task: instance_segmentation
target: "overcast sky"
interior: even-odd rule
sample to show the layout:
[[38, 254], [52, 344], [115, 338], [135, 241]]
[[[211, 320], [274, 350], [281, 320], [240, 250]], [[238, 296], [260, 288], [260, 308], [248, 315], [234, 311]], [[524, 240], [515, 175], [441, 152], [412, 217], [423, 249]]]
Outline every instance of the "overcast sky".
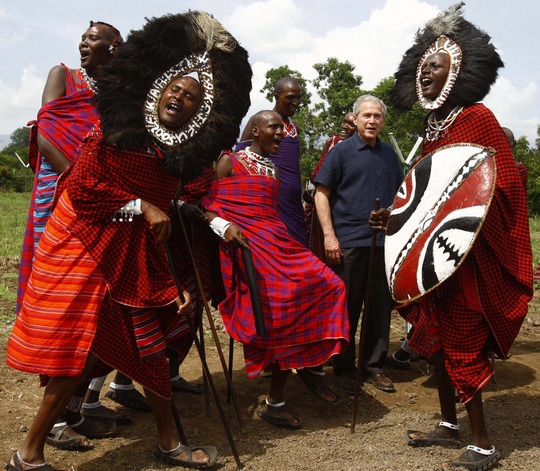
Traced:
[[[73, 68], [80, 66], [78, 44], [91, 19], [105, 21], [115, 25], [126, 38], [130, 30], [140, 28], [145, 22], [144, 18], [194, 9], [204, 10], [214, 15], [240, 42], [249, 52], [254, 73], [251, 114], [261, 109], [273, 106], [259, 92], [264, 82], [264, 74], [270, 68], [286, 65], [301, 72], [305, 79], [312, 79], [316, 75], [312, 65], [333, 56], [356, 65], [355, 73], [363, 77], [363, 88], [371, 89], [382, 79], [394, 73], [405, 50], [411, 45], [415, 31], [437, 14], [457, 2], [437, 0], [200, 0], [171, 1], [157, 0], [95, 0], [85, 3], [63, 0], [0, 0], [0, 134], [9, 134], [35, 117], [41, 102], [41, 94], [50, 67], [62, 62]], [[506, 65], [485, 101], [503, 125], [512, 128], [517, 137], [525, 135], [533, 145], [540, 120], [540, 57], [537, 33], [540, 17], [540, 3], [532, 0], [468, 0], [464, 8], [466, 18], [490, 34]]]

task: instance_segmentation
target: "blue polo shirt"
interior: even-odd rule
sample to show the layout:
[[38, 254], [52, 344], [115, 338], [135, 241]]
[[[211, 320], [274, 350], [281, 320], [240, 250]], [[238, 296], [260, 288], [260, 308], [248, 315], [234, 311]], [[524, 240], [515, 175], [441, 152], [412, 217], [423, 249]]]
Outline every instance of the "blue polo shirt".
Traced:
[[[372, 232], [368, 222], [370, 213], [375, 207], [376, 198], [380, 198], [381, 207], [388, 207], [393, 203], [394, 197], [404, 177], [403, 171], [396, 153], [390, 145], [378, 139], [374, 148], [363, 142], [358, 133], [354, 133], [350, 138], [344, 140], [330, 150], [313, 183], [323, 185], [331, 190], [330, 203], [334, 230], [342, 248], [364, 247], [371, 245]], [[381, 247], [384, 243], [384, 231], [379, 231], [377, 235], [377, 245]]]

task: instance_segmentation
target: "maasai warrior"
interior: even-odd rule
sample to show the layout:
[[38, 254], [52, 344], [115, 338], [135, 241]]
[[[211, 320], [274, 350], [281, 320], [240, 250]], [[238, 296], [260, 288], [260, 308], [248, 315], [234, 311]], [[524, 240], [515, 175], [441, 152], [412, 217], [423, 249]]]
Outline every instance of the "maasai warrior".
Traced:
[[324, 246], [324, 238], [317, 214], [313, 198], [315, 190], [314, 181], [329, 151], [336, 145], [356, 132], [356, 127], [354, 121], [354, 113], [350, 112], [344, 116], [340, 126], [340, 130], [338, 134], [331, 134], [325, 143], [323, 147], [321, 155], [314, 169], [310, 178], [310, 188], [304, 194], [304, 199], [305, 203], [304, 210], [307, 232], [308, 248], [323, 261], [326, 261]]
[[[307, 242], [306, 228], [302, 203], [302, 188], [300, 166], [300, 141], [298, 135], [298, 126], [292, 119], [300, 104], [302, 91], [299, 82], [291, 77], [284, 77], [275, 82], [274, 89], [275, 104], [274, 109], [282, 118], [285, 132], [278, 154], [270, 154], [269, 158], [279, 171], [280, 183], [278, 197], [278, 211], [290, 234], [294, 239], [306, 246]], [[241, 137], [241, 142], [237, 143], [236, 150], [240, 150], [251, 144], [251, 124], [249, 121]]]
[[487, 353], [492, 351], [504, 358], [517, 335], [528, 308], [528, 302], [532, 296], [532, 262], [526, 196], [505, 134], [491, 111], [478, 102], [483, 99], [496, 79], [498, 70], [503, 64], [488, 35], [463, 18], [459, 4], [426, 25], [416, 36], [416, 43], [405, 54], [395, 77], [396, 83], [391, 95], [394, 106], [406, 110], [418, 99], [423, 108], [430, 110], [425, 122], [423, 156], [449, 144], [470, 143], [495, 149], [496, 185], [492, 200], [480, 231], [467, 257], [452, 276], [418, 302], [403, 309], [410, 312], [406, 319], [414, 323], [414, 332], [409, 342], [413, 349], [432, 361], [435, 368], [442, 420], [434, 430], [428, 433], [408, 431], [407, 438], [411, 446], [439, 445], [461, 447], [454, 396], [454, 387], [458, 392], [460, 401], [465, 404], [472, 432], [471, 444], [450, 466], [462, 466], [468, 469], [489, 470], [500, 458], [489, 438], [484, 419], [481, 391], [495, 371]]
[[51, 204], [58, 177], [77, 156], [84, 137], [98, 121], [98, 115], [91, 101], [95, 91], [95, 82], [100, 76], [100, 66], [107, 64], [112, 58], [123, 39], [117, 29], [105, 23], [91, 21], [89, 27], [82, 36], [79, 46], [81, 57], [81, 69], [70, 69], [63, 64], [53, 67], [49, 73], [42, 97], [42, 107], [38, 113], [38, 119], [27, 124], [32, 125], [29, 157], [35, 176], [27, 224], [21, 257], [17, 303], [17, 313], [20, 308], [28, 280], [36, 246], [52, 211]]
[[[217, 180], [213, 183], [208, 196], [203, 201], [211, 226], [225, 239], [221, 246], [222, 271], [227, 297], [219, 306], [227, 333], [234, 339], [243, 344], [247, 376], [253, 377], [272, 366], [272, 378], [270, 393], [257, 412], [260, 417], [277, 426], [299, 428], [302, 421], [286, 410], [283, 392], [289, 370], [293, 368], [306, 368], [299, 372], [302, 378], [322, 400], [336, 405], [342, 399], [330, 390], [323, 381], [323, 377], [312, 370], [347, 346], [348, 330], [345, 289], [340, 279], [308, 250], [289, 235], [276, 209], [278, 184], [276, 168], [269, 159], [269, 155], [277, 152], [283, 137], [283, 124], [280, 116], [272, 111], [261, 111], [251, 119], [253, 140], [252, 146], [236, 153], [225, 153], [218, 162], [216, 170]], [[249, 295], [245, 269], [238, 245], [247, 249], [243, 237], [248, 239], [256, 271], [266, 332], [265, 336], [257, 335], [252, 304]]]
[[[132, 32], [126, 43], [103, 72], [95, 100], [101, 119], [103, 138], [93, 137], [86, 142], [63, 187], [59, 182], [60, 198], [39, 244], [28, 288], [8, 346], [7, 364], [23, 371], [40, 373], [46, 386], [41, 406], [22, 446], [5, 467], [9, 470], [31, 469], [45, 471], [54, 469], [44, 462], [44, 442], [54, 420], [82, 379], [101, 375], [114, 368], [123, 372], [143, 386], [156, 418], [158, 445], [153, 454], [172, 465], [208, 467], [214, 463], [218, 451], [213, 447], [189, 447], [179, 444], [173, 433], [171, 400], [172, 394], [165, 348], [181, 335], [185, 321], [180, 317], [191, 309], [189, 292], [184, 291], [182, 300], [173, 280], [162, 244], [171, 234], [171, 222], [167, 213], [181, 178], [184, 183], [197, 176], [219, 156], [220, 150], [233, 145], [242, 119], [249, 106], [251, 71], [246, 52], [215, 18], [202, 11], [151, 19], [142, 30]], [[200, 82], [186, 75], [196, 71]]]

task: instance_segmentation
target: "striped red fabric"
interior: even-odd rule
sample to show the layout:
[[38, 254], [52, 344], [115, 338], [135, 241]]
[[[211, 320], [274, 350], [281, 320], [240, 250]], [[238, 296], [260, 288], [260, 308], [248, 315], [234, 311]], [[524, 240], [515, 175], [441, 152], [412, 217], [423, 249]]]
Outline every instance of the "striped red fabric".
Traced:
[[92, 344], [97, 324], [97, 312], [106, 292], [101, 270], [78, 239], [73, 238], [66, 228], [74, 216], [73, 210], [68, 200], [61, 200], [58, 209], [50, 219], [50, 222], [39, 243], [33, 268], [20, 313], [17, 317], [8, 345], [7, 354], [7, 363], [14, 368], [28, 372], [45, 374], [49, 376], [74, 376], [81, 373]]
[[[153, 154], [117, 151], [92, 138], [85, 145], [79, 161], [71, 169], [62, 194], [48, 226], [41, 240], [28, 292], [9, 343], [8, 364], [24, 371], [40, 373], [44, 381], [50, 376], [80, 375], [90, 350], [102, 360], [90, 374], [98, 377], [114, 367], [162, 397], [172, 397], [165, 347], [171, 347], [184, 358], [191, 344], [186, 317], [178, 315], [175, 300], [178, 295], [163, 248], [155, 239], [142, 216], [134, 217], [132, 222], [112, 222], [112, 214], [130, 199], [140, 197], [168, 212], [179, 181], [165, 173], [160, 159]], [[174, 234], [170, 243], [182, 286], [196, 299], [193, 269], [185, 251], [185, 241], [182, 235]], [[207, 176], [190, 191], [202, 193], [210, 180]], [[150, 308], [143, 312], [138, 308]]]

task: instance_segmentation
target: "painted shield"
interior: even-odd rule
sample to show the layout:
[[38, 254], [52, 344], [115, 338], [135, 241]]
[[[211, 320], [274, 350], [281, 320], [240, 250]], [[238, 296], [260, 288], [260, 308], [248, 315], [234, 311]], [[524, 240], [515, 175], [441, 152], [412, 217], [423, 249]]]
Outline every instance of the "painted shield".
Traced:
[[472, 247], [489, 207], [495, 187], [496, 169], [493, 149], [473, 144], [464, 143], [441, 147], [418, 162], [407, 174], [397, 193], [388, 222], [385, 243], [385, 260], [388, 283], [394, 300], [399, 303], [409, 302], [419, 298], [437, 287], [455, 272]]

